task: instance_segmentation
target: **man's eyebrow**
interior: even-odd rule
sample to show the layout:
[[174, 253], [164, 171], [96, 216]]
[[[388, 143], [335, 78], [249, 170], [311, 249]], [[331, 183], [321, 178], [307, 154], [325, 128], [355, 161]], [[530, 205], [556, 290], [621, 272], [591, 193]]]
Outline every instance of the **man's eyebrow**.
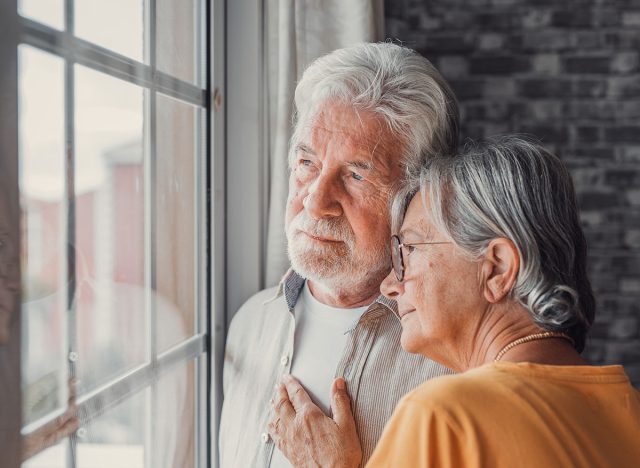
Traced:
[[361, 161], [347, 161], [345, 165], [350, 166], [360, 169], [369, 171], [374, 170], [374, 166], [371, 162]]
[[316, 155], [316, 153], [309, 147], [305, 144], [304, 143], [300, 143], [296, 145], [296, 151], [301, 151], [312, 155]]

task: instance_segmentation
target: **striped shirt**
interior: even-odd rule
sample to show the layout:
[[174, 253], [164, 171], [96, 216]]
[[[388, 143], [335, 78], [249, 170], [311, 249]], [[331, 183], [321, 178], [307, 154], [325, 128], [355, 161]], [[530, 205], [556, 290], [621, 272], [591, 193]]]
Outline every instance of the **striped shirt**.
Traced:
[[[274, 447], [265, 428], [271, 416], [270, 400], [276, 385], [291, 368], [295, 328], [294, 307], [304, 284], [303, 278], [292, 270], [277, 287], [258, 292], [244, 304], [233, 319], [228, 333], [223, 376], [224, 399], [220, 427], [219, 444], [221, 468], [269, 468]], [[347, 342], [335, 373], [345, 379], [352, 402], [352, 406], [363, 453], [363, 466], [370, 457], [387, 421], [401, 397], [428, 379], [451, 373], [448, 369], [422, 356], [407, 354], [400, 346], [401, 327], [395, 302], [380, 296], [367, 310], [349, 332]]]

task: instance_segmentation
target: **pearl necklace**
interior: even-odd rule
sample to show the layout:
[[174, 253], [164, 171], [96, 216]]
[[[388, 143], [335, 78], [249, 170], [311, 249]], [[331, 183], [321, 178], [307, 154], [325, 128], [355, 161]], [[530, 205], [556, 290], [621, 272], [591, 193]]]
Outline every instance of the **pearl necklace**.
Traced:
[[572, 345], [574, 345], [574, 341], [571, 337], [564, 333], [560, 332], [553, 332], [549, 331], [535, 334], [528, 335], [521, 338], [515, 340], [509, 343], [504, 347], [500, 350], [493, 362], [498, 362], [503, 356], [506, 353], [512, 348], [521, 344], [537, 340], [545, 339], [550, 338], [561, 338], [570, 341]]

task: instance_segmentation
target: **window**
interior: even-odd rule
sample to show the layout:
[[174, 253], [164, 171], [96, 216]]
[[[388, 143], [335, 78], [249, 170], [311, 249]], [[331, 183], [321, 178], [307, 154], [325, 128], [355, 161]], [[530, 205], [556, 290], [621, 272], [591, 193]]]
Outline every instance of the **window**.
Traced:
[[[20, 0], [17, 6], [0, 6], [0, 29], [15, 36], [0, 49], [2, 64], [17, 62], [17, 114], [1, 111], [0, 125], [18, 121], [17, 153], [20, 220], [19, 236], [21, 268], [20, 357], [23, 438], [40, 441], [21, 465], [26, 468], [89, 467], [208, 467], [209, 355], [208, 311], [211, 304], [210, 213], [216, 210], [208, 205], [211, 139], [209, 48], [211, 7], [204, 0]], [[70, 401], [78, 407], [80, 428], [56, 443], [42, 436], [67, 409]]]

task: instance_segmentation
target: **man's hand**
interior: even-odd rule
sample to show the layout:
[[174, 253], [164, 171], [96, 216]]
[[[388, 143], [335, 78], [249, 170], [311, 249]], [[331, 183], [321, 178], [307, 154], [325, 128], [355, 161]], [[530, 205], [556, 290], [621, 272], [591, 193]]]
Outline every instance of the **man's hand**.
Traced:
[[344, 380], [340, 377], [334, 381], [331, 390], [331, 406], [333, 413], [333, 419], [329, 418], [315, 405], [299, 382], [291, 376], [285, 376], [284, 383], [278, 385], [272, 402], [273, 408], [273, 417], [268, 425], [268, 430], [277, 447], [296, 468], [326, 467], [337, 468], [355, 468], [359, 466], [362, 458], [361, 448]]
[[74, 379], [69, 379], [68, 384], [69, 388], [68, 407], [64, 413], [34, 432], [23, 437], [22, 460], [24, 461], [32, 457], [43, 450], [53, 445], [62, 439], [69, 436], [79, 428], [79, 420], [77, 415], [76, 396], [76, 387]]

